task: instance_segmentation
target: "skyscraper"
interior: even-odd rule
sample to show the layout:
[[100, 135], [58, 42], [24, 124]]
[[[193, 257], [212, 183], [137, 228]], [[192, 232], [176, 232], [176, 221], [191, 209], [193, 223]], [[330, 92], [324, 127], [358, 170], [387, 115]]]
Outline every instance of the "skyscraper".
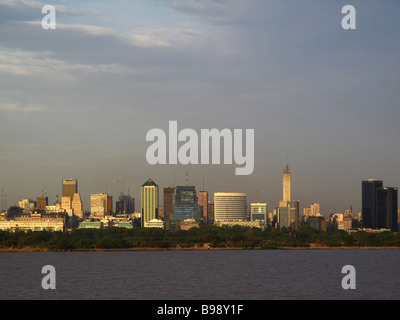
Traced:
[[214, 221], [241, 221], [246, 220], [247, 216], [247, 207], [246, 203], [247, 195], [244, 193], [235, 193], [219, 192], [214, 194]]
[[208, 203], [208, 208], [207, 212], [208, 216], [207, 219], [208, 223], [212, 223], [214, 220], [214, 203], [210, 201]]
[[202, 205], [202, 217], [204, 222], [207, 223], [208, 221], [208, 192], [206, 191], [200, 191], [198, 195], [198, 203], [201, 207]]
[[68, 197], [71, 199], [71, 203], [74, 195], [74, 194], [78, 192], [78, 184], [76, 179], [63, 179], [62, 184], [62, 197]]
[[107, 213], [109, 213], [113, 212], [113, 196], [109, 195], [107, 197]]
[[174, 204], [174, 200], [175, 188], [173, 187], [164, 187], [163, 192], [163, 218], [166, 222], [167, 229], [169, 229], [169, 223], [168, 223], [172, 216]]
[[73, 198], [71, 206], [73, 210], [74, 215], [82, 219], [83, 217], [82, 203], [81, 198], [79, 193], [75, 193], [73, 197]]
[[267, 203], [262, 203], [259, 202], [255, 203], [251, 203], [250, 206], [250, 217], [251, 221], [264, 221], [266, 224], [267, 220]]
[[398, 219], [397, 215], [398, 205], [398, 189], [391, 187], [386, 187], [382, 188], [377, 188], [377, 223], [376, 228], [378, 229], [382, 228], [389, 229], [393, 232], [398, 232]]
[[125, 195], [121, 194], [118, 201], [116, 201], [116, 211], [114, 211], [118, 214], [130, 214], [134, 213], [135, 209], [135, 199], [133, 198], [129, 195]]
[[70, 210], [71, 208], [72, 200], [73, 199], [67, 196], [66, 197], [62, 197], [62, 200], [61, 205], [62, 209], [66, 210]]
[[144, 183], [141, 188], [141, 208], [142, 206], [141, 215], [141, 226], [144, 227], [146, 226], [146, 222], [150, 221], [154, 219], [158, 219], [159, 201], [159, 188], [157, 184], [151, 179], [150, 179]]
[[362, 182], [362, 223], [365, 228], [377, 229], [378, 224], [377, 219], [377, 189], [382, 188], [383, 184], [381, 180], [370, 179]]
[[286, 207], [288, 201], [291, 201], [291, 173], [289, 167], [289, 165], [286, 165], [286, 167], [284, 171], [283, 172], [283, 197], [279, 204], [279, 207]]
[[289, 228], [294, 231], [298, 230], [299, 222], [299, 201], [287, 201], [285, 207], [281, 207], [277, 208], [277, 221], [279, 228], [286, 227], [284, 228]]
[[100, 193], [98, 194], [91, 194], [91, 212], [90, 217], [93, 218], [98, 219], [102, 219], [104, 218], [108, 208], [108, 195], [104, 193]]
[[37, 209], [40, 210], [44, 211], [48, 205], [48, 197], [42, 196], [41, 197], [37, 197]]
[[200, 205], [198, 203], [198, 199], [195, 188], [194, 186], [177, 186], [175, 191], [174, 202], [173, 214], [172, 215], [171, 220], [178, 224], [184, 220], [193, 219], [200, 223], [202, 213], [200, 209]]

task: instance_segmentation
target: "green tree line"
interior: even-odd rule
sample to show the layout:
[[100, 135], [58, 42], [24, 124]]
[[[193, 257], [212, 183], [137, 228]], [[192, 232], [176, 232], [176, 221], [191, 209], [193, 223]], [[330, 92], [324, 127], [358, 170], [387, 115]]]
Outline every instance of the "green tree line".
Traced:
[[154, 228], [135, 228], [129, 229], [112, 227], [103, 229], [74, 229], [71, 234], [64, 232], [34, 231], [22, 232], [23, 231], [12, 232], [0, 231], [0, 248], [22, 249], [27, 248], [53, 250], [106, 249], [158, 248], [164, 249], [169, 248], [198, 248], [206, 244], [213, 248], [273, 249], [285, 247], [308, 247], [313, 244], [331, 247], [379, 247], [383, 246], [400, 247], [400, 234], [391, 232], [369, 233], [362, 231], [350, 234], [343, 231], [327, 232], [318, 232], [308, 226], [303, 225], [295, 232], [285, 228], [274, 230], [270, 229], [264, 230], [256, 228], [247, 228], [238, 226], [230, 227], [219, 227], [210, 225], [185, 231], [181, 230], [172, 232]]

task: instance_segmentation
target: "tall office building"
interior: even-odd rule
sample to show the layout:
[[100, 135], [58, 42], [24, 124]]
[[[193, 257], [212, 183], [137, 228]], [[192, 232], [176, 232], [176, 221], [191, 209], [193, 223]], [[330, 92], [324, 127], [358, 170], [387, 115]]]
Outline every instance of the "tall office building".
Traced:
[[90, 217], [92, 218], [99, 219], [103, 219], [108, 210], [108, 195], [104, 193], [101, 193], [97, 194], [91, 194], [91, 204]]
[[391, 187], [386, 187], [382, 188], [377, 188], [377, 224], [376, 228], [379, 229], [384, 228], [389, 229], [393, 232], [398, 232], [398, 218], [397, 214], [398, 206], [398, 189]]
[[107, 213], [112, 213], [113, 211], [113, 196], [109, 195], [107, 197]]
[[83, 219], [83, 215], [82, 203], [81, 198], [79, 193], [75, 193], [73, 197], [72, 204], [71, 202], [71, 207], [73, 210], [74, 215], [75, 215], [80, 218]]
[[125, 195], [121, 194], [118, 201], [116, 201], [116, 211], [114, 211], [118, 214], [131, 214], [135, 212], [135, 199], [133, 198], [129, 195]]
[[147, 222], [159, 218], [159, 188], [157, 184], [151, 179], [150, 179], [144, 183], [141, 188], [141, 227], [145, 227]]
[[266, 224], [267, 220], [267, 203], [262, 203], [259, 202], [255, 203], [251, 203], [250, 206], [250, 217], [251, 221], [264, 221]]
[[173, 211], [174, 204], [174, 200], [175, 188], [173, 187], [164, 187], [163, 190], [163, 217], [162, 217], [167, 223], [167, 229], [168, 227], [168, 221], [171, 219]]
[[208, 223], [212, 223], [214, 220], [214, 203], [209, 201], [208, 204], [208, 209], [207, 213], [208, 215], [207, 219]]
[[291, 173], [289, 167], [289, 165], [287, 165], [283, 173], [283, 197], [279, 204], [279, 207], [286, 207], [287, 202], [290, 201], [291, 201]]
[[171, 219], [173, 223], [178, 224], [184, 220], [193, 219], [198, 222], [200, 222], [202, 215], [201, 209], [198, 203], [198, 199], [196, 191], [194, 186], [177, 186], [175, 192], [173, 213]]
[[42, 196], [41, 197], [37, 197], [37, 209], [40, 210], [45, 211], [46, 207], [47, 205], [48, 207], [48, 197]]
[[202, 218], [205, 223], [209, 222], [208, 221], [208, 192], [206, 191], [200, 191], [198, 195], [198, 203], [202, 208]]
[[241, 221], [246, 220], [247, 216], [247, 207], [246, 203], [247, 195], [244, 193], [235, 193], [223, 192], [214, 193], [214, 221]]
[[78, 192], [78, 184], [76, 179], [63, 179], [62, 184], [62, 197], [68, 197], [71, 199], [71, 203], [74, 195], [74, 194]]
[[281, 207], [277, 208], [277, 220], [278, 226], [279, 228], [286, 227], [284, 228], [289, 228], [293, 231], [294, 231], [298, 230], [299, 224], [299, 201], [288, 201], [285, 207]]
[[380, 180], [370, 179], [362, 182], [362, 223], [365, 228], [377, 229], [378, 224], [377, 217], [377, 190], [383, 186], [383, 182]]
[[303, 208], [303, 211], [304, 217], [306, 220], [310, 217], [319, 217], [321, 216], [320, 211], [320, 204], [316, 202], [312, 204], [311, 205], [309, 208]]
[[71, 198], [66, 196], [67, 197], [62, 197], [61, 206], [62, 209], [66, 210], [70, 210], [71, 208], [72, 203], [72, 199]]

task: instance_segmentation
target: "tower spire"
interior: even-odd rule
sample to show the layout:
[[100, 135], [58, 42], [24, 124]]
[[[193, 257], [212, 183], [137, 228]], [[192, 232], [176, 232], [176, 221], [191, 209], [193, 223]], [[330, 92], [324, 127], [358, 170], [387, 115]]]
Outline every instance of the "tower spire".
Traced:
[[286, 167], [284, 171], [285, 174], [290, 174], [290, 170], [289, 166], [287, 152], [286, 154]]

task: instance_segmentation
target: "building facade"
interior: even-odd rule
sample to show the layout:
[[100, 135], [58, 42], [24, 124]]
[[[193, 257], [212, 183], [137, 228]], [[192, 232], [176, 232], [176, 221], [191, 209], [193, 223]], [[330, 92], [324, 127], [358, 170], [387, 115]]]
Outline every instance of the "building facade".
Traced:
[[200, 191], [198, 195], [198, 203], [202, 208], [202, 218], [205, 223], [208, 223], [208, 192], [206, 191]]
[[247, 195], [244, 193], [220, 192], [214, 194], [214, 221], [234, 221], [247, 220], [247, 205], [246, 203], [247, 199]]
[[116, 214], [131, 214], [135, 212], [135, 199], [129, 195], [122, 195], [122, 193], [119, 197], [118, 201], [116, 201], [116, 211], [115, 209]]
[[283, 189], [283, 197], [281, 201], [280, 202], [279, 207], [286, 207], [288, 201], [291, 201], [291, 173], [289, 167], [289, 165], [287, 165], [283, 173], [283, 181], [282, 179], [283, 185], [282, 183]]
[[164, 187], [163, 190], [163, 216], [161, 217], [166, 223], [166, 228], [169, 229], [169, 222], [172, 216], [173, 212], [174, 204], [175, 188], [173, 187]]
[[159, 188], [157, 184], [151, 179], [150, 179], [144, 183], [141, 188], [141, 226], [144, 227], [146, 223], [152, 220], [159, 218]]
[[97, 194], [91, 194], [90, 199], [91, 199], [90, 208], [90, 217], [96, 219], [103, 219], [105, 216], [107, 212], [108, 208], [108, 195], [104, 193], [99, 193]]
[[37, 197], [37, 209], [43, 211], [45, 210], [46, 206], [48, 206], [48, 197], [43, 196], [41, 197]]
[[284, 228], [289, 228], [294, 231], [298, 230], [299, 222], [299, 201], [288, 201], [286, 207], [281, 207], [277, 208], [277, 219], [278, 227], [281, 228], [286, 227]]
[[364, 228], [377, 229], [378, 224], [377, 219], [377, 189], [382, 188], [384, 183], [380, 180], [370, 179], [362, 182], [362, 219]]
[[41, 231], [45, 230], [50, 231], [64, 231], [66, 220], [66, 215], [63, 213], [59, 213], [49, 214], [37, 212], [31, 213], [25, 213], [13, 215], [8, 216], [7, 219], [0, 221], [0, 230], [13, 232], [18, 231]]
[[262, 203], [258, 202], [256, 203], [250, 203], [250, 220], [253, 221], [262, 221], [265, 223], [267, 223], [267, 203]]
[[75, 193], [73, 197], [71, 207], [73, 211], [74, 215], [82, 219], [84, 218], [84, 213], [83, 211], [81, 198], [79, 193]]
[[180, 223], [185, 220], [190, 220], [192, 219], [198, 222], [202, 220], [202, 213], [200, 205], [199, 205], [195, 187], [193, 186], [177, 186], [175, 192], [173, 213], [171, 219], [173, 222], [173, 224]]
[[78, 183], [76, 179], [63, 179], [62, 184], [62, 197], [68, 197], [71, 199], [71, 203], [74, 195], [74, 194], [78, 192]]
[[377, 188], [377, 210], [376, 229], [389, 229], [393, 232], [398, 232], [398, 218], [397, 214], [398, 208], [398, 188], [390, 187]]

